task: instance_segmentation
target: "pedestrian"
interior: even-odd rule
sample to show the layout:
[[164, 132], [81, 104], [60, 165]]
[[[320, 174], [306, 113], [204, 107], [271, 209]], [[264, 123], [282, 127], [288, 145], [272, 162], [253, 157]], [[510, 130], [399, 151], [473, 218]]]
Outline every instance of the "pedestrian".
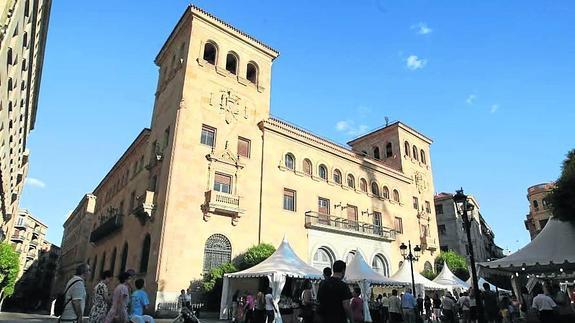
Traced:
[[120, 284], [114, 289], [112, 300], [112, 305], [104, 321], [106, 323], [124, 323], [128, 322], [128, 305], [130, 297], [129, 286], [131, 279], [131, 275], [127, 272], [123, 272], [118, 276]]
[[430, 297], [428, 296], [430, 295], [425, 295], [424, 302], [425, 315], [425, 319], [426, 321], [430, 321], [432, 316], [432, 302]]
[[441, 314], [441, 308], [442, 302], [440, 298], [439, 299], [439, 294], [436, 292], [434, 295], [432, 302], [433, 308], [433, 320], [436, 322], [440, 322]]
[[422, 294], [419, 294], [416, 301], [417, 303], [417, 313], [419, 317], [422, 317], [423, 315], [424, 304], [424, 300], [421, 295]]
[[81, 323], [83, 319], [83, 315], [85, 307], [86, 299], [87, 293], [86, 295], [85, 281], [89, 276], [91, 272], [91, 267], [87, 264], [81, 264], [76, 268], [75, 275], [67, 282], [64, 297], [65, 306], [59, 320], [59, 322], [77, 323]]
[[541, 323], [556, 323], [554, 312], [557, 307], [556, 303], [554, 302], [552, 298], [544, 294], [543, 289], [540, 285], [534, 286], [534, 294], [536, 295], [533, 299], [532, 308], [536, 310], [540, 319]]
[[455, 323], [455, 312], [456, 302], [451, 293], [448, 290], [442, 300], [442, 313], [444, 318], [443, 320], [444, 322]]
[[470, 307], [469, 315], [470, 317], [470, 322], [474, 323], [478, 320], [477, 309], [477, 303], [476, 294], [473, 288], [474, 287], [471, 287], [468, 292]]
[[347, 323], [347, 319], [349, 319], [351, 323], [354, 323], [349, 301], [352, 297], [347, 284], [342, 281], [345, 276], [346, 266], [345, 262], [338, 260], [333, 263], [333, 274], [322, 283], [319, 288], [317, 297], [320, 306], [322, 319], [323, 323]]
[[279, 315], [279, 309], [277, 309], [273, 299], [272, 291], [273, 291], [271, 287], [268, 287], [268, 288], [265, 295], [265, 308], [267, 323], [273, 323], [275, 319], [275, 315], [276, 311]]
[[103, 322], [108, 312], [108, 305], [111, 301], [108, 286], [113, 276], [111, 271], [107, 270], [102, 273], [102, 279], [95, 287], [93, 293], [93, 304], [90, 313], [89, 323], [99, 323]]
[[303, 290], [301, 296], [301, 315], [303, 323], [313, 323], [314, 314], [313, 309], [313, 298], [312, 285], [310, 280], [306, 279], [303, 283]]
[[265, 323], [265, 296], [263, 292], [259, 290], [256, 296], [255, 309], [254, 314], [256, 323]]
[[239, 296], [235, 319], [236, 322], [243, 322], [245, 319], [245, 298], [243, 294]]
[[563, 292], [560, 288], [560, 284], [556, 283], [552, 287], [552, 298], [557, 305], [558, 309], [559, 322], [564, 323], [575, 322], [575, 314], [571, 305], [570, 299], [567, 293]]
[[232, 296], [232, 322], [236, 322], [237, 312], [238, 308], [239, 294], [239, 290], [236, 290]]
[[245, 319], [244, 323], [252, 323], [255, 321], [254, 320], [255, 298], [252, 293], [253, 292], [247, 292], [246, 295], [247, 293], [245, 300]]
[[466, 292], [463, 292], [457, 302], [459, 308], [461, 308], [462, 314], [462, 319], [463, 323], [469, 323], [470, 321], [470, 308], [471, 310], [470, 298]]
[[150, 316], [144, 314], [148, 308], [150, 304], [148, 296], [144, 288], [145, 283], [144, 279], [136, 279], [135, 284], [136, 290], [132, 293], [131, 297], [130, 318], [131, 322], [136, 323], [154, 323], [154, 319]]
[[186, 292], [183, 288], [181, 291], [181, 293], [178, 297], [178, 307], [181, 308], [188, 307], [186, 296]]
[[354, 287], [353, 289], [351, 302], [350, 305], [353, 318], [354, 322], [357, 323], [363, 323], [364, 321], [363, 300], [360, 296], [361, 296], [361, 291], [359, 287]]
[[507, 296], [503, 296], [501, 300], [500, 305], [500, 314], [501, 322], [504, 323], [511, 323], [511, 319], [512, 313], [511, 304], [509, 299]]
[[498, 321], [499, 317], [499, 311], [498, 298], [496, 293], [490, 290], [490, 286], [487, 282], [483, 284], [484, 289], [483, 298], [482, 296], [484, 307], [484, 312], [486, 320], [490, 323], [494, 323]]
[[389, 310], [390, 303], [389, 300], [387, 293], [384, 293], [382, 299], [381, 298], [382, 310], [382, 321], [383, 323], [387, 323], [390, 317]]
[[390, 323], [398, 323], [403, 321], [402, 313], [401, 308], [401, 301], [399, 297], [398, 296], [398, 291], [394, 289], [391, 295], [388, 300], [389, 301], [389, 305]]
[[416, 321], [415, 317], [416, 315], [415, 311], [417, 303], [412, 293], [411, 289], [407, 289], [403, 295], [401, 300], [401, 304], [404, 318], [407, 323], [415, 323]]

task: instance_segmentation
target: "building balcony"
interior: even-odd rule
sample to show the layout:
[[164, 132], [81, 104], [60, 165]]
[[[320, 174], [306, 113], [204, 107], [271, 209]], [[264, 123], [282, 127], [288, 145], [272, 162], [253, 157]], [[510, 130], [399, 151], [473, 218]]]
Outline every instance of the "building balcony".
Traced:
[[420, 241], [421, 247], [423, 250], [428, 249], [426, 250], [434, 251], [438, 249], [438, 247], [436, 239], [426, 236], [422, 236], [421, 238], [420, 236]]
[[374, 239], [386, 241], [394, 241], [396, 238], [396, 232], [389, 228], [368, 223], [360, 222], [316, 212], [310, 211], [305, 213], [305, 227], [308, 229], [320, 230], [325, 231]]
[[34, 259], [36, 257], [36, 253], [34, 252], [29, 252], [26, 254], [26, 258], [29, 259]]
[[11, 240], [17, 242], [23, 242], [25, 240], [25, 236], [20, 234], [15, 234], [11, 236]]
[[146, 190], [144, 194], [138, 198], [137, 204], [132, 213], [137, 217], [144, 223], [147, 220], [151, 218], [155, 209], [155, 203], [154, 197], [155, 193], [152, 191]]
[[211, 213], [227, 215], [235, 217], [239, 217], [246, 211], [240, 208], [240, 197], [235, 195], [224, 193], [218, 191], [210, 190], [205, 193], [204, 213]]
[[36, 247], [37, 247], [39, 243], [40, 242], [36, 239], [32, 239], [34, 240], [31, 240], [29, 244], [31, 245], [29, 246]]
[[90, 242], [96, 243], [98, 241], [114, 233], [122, 228], [123, 224], [123, 215], [117, 214], [107, 219], [90, 234]]
[[25, 230], [27, 228], [27, 224], [26, 221], [17, 221], [14, 225], [14, 227], [18, 229]]

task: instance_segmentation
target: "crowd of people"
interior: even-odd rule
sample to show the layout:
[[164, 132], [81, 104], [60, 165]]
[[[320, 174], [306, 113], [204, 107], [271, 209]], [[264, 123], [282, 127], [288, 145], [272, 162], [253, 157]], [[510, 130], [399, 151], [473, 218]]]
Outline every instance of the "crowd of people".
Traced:
[[273, 300], [272, 289], [268, 287], [265, 290], [254, 293], [247, 291], [240, 292], [238, 289], [232, 296], [232, 301], [231, 318], [232, 322], [243, 323], [259, 323], [274, 322], [276, 312], [279, 313], [279, 310]]
[[[132, 287], [132, 279], [136, 272], [129, 270], [120, 274], [118, 278], [119, 282], [110, 294], [110, 286], [113, 275], [111, 271], [104, 271], [101, 276], [101, 281], [94, 287], [92, 307], [89, 312], [89, 323], [154, 323], [154, 319], [150, 316], [145, 314], [150, 304], [143, 279], [137, 279]], [[76, 269], [75, 275], [67, 282], [64, 297], [64, 307], [59, 319], [60, 322], [67, 322], [71, 323], [82, 322], [83, 316], [86, 308], [87, 293], [85, 285], [85, 281], [89, 276], [92, 270], [88, 264], [81, 264]]]

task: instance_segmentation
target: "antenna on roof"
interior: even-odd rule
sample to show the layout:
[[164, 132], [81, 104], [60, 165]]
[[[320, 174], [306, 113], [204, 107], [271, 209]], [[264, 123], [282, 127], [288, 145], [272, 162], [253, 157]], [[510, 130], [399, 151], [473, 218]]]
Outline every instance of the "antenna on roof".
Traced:
[[387, 116], [385, 116], [385, 126], [387, 127], [389, 124], [389, 117]]

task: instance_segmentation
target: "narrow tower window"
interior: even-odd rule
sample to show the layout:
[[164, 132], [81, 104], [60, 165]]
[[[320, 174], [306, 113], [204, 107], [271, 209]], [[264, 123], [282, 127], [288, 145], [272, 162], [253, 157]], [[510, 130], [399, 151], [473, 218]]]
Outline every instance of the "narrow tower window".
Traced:
[[256, 84], [257, 84], [258, 80], [258, 69], [255, 63], [251, 62], [247, 64], [246, 79], [248, 79], [251, 83]]
[[235, 54], [234, 54], [230, 52], [230, 53], [227, 54], [226, 59], [226, 70], [235, 75], [237, 74], [237, 70], [238, 60]]
[[204, 47], [203, 59], [210, 64], [214, 65], [216, 64], [217, 50], [216, 45], [210, 42], [207, 42]]

